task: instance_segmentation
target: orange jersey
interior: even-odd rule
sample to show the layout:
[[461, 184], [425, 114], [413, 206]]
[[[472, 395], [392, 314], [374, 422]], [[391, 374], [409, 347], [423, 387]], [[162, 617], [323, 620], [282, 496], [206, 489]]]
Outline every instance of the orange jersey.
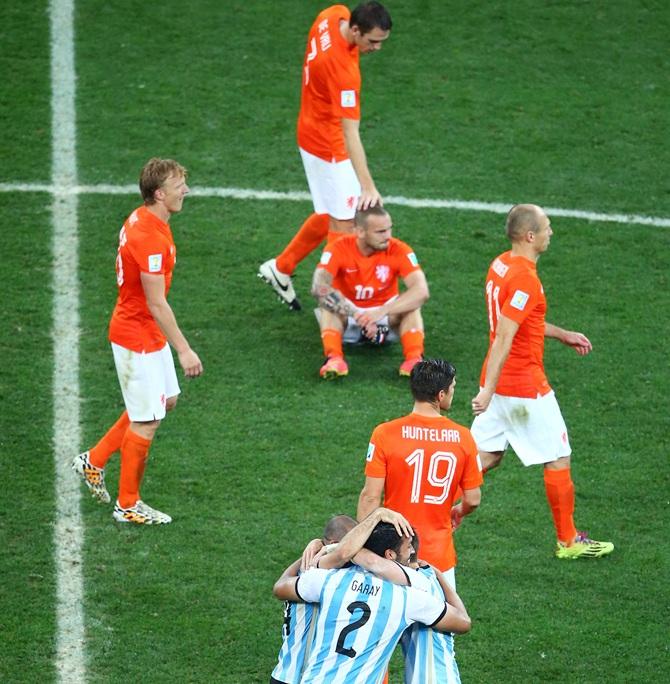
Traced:
[[451, 514], [454, 495], [460, 485], [463, 490], [478, 488], [483, 482], [477, 448], [469, 430], [443, 416], [427, 417], [412, 413], [407, 416], [379, 425], [374, 429], [368, 449], [365, 473], [368, 477], [384, 478], [384, 506], [401, 513], [407, 518], [419, 536], [418, 556], [443, 571], [456, 566], [456, 555], [452, 537]]
[[379, 306], [398, 294], [398, 277], [404, 278], [411, 273], [420, 269], [417, 258], [410, 246], [396, 238], [391, 238], [387, 250], [375, 252], [369, 256], [363, 255], [357, 245], [357, 238], [354, 234], [343, 236], [326, 247], [317, 268], [322, 268], [333, 275], [333, 287], [341, 292], [348, 299], [357, 306], [368, 308]]
[[343, 118], [360, 120], [360, 95], [361, 79], [359, 67], [359, 51], [357, 46], [350, 46], [340, 32], [340, 21], [349, 22], [350, 10], [343, 5], [334, 5], [322, 11], [317, 17], [309, 32], [303, 67], [303, 79], [300, 109], [297, 128], [297, 144], [306, 151], [329, 162], [348, 159], [341, 122]]
[[176, 259], [176, 250], [169, 225], [162, 221], [144, 206], [135, 210], [128, 218], [121, 229], [116, 264], [118, 295], [116, 304], [109, 324], [109, 340], [134, 352], [151, 352], [160, 350], [165, 346], [166, 338], [155, 321], [148, 308], [144, 291], [141, 281], [141, 273], [162, 274], [165, 278], [165, 292], [166, 298], [170, 287]]
[[[545, 374], [543, 362], [546, 302], [543, 288], [538, 276], [535, 263], [521, 256], [512, 256], [510, 250], [498, 256], [491, 264], [487, 276], [485, 289], [490, 329], [490, 346], [495, 338], [495, 333], [500, 313], [519, 324], [509, 355], [504, 365], [495, 391], [500, 395], [531, 398], [547, 394], [551, 389]], [[484, 386], [488, 353], [482, 369], [480, 384]]]

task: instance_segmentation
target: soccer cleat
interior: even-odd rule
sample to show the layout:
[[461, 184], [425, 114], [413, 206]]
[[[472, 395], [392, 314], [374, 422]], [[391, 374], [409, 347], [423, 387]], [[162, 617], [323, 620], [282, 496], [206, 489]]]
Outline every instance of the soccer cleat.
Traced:
[[138, 500], [134, 506], [125, 509], [120, 506], [117, 499], [113, 513], [113, 518], [118, 522], [150, 525], [167, 524], [171, 522], [172, 518], [168, 515], [150, 507], [141, 500]]
[[555, 553], [556, 557], [560, 559], [597, 558], [607, 555], [612, 552], [614, 548], [613, 542], [599, 542], [588, 538], [587, 533], [578, 531], [576, 539], [570, 546], [568, 546], [559, 541], [556, 548]]
[[104, 470], [92, 465], [89, 460], [89, 452], [87, 451], [77, 455], [73, 460], [71, 466], [74, 471], [80, 475], [94, 498], [103, 503], [109, 503], [111, 499], [105, 485]]
[[298, 300], [292, 284], [291, 276], [285, 274], [278, 270], [276, 264], [276, 259], [273, 258], [260, 265], [257, 275], [274, 289], [280, 300], [288, 305], [290, 309], [296, 311], [301, 310], [301, 306]]
[[399, 375], [405, 377], [409, 377], [414, 366], [423, 359], [420, 357], [415, 357], [406, 359], [402, 362], [399, 368]]
[[326, 380], [331, 380], [340, 377], [348, 376], [348, 365], [342, 356], [330, 356], [322, 366], [319, 372], [320, 377]]

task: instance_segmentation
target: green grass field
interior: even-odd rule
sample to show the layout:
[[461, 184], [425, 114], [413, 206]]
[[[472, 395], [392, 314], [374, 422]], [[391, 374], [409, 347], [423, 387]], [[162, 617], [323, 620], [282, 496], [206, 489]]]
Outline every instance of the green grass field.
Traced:
[[[86, 668], [89, 682], [268, 682], [280, 644], [281, 606], [270, 594], [273, 581], [335, 512], [355, 513], [369, 434], [376, 424], [410, 410], [408, 385], [396, 376], [400, 349], [351, 351], [349, 377], [339, 384], [319, 382], [320, 343], [308, 293], [316, 253], [300, 267], [296, 286], [307, 310], [296, 314], [282, 308], [255, 275], [258, 264], [279, 251], [311, 209], [310, 203], [190, 197], [172, 225], [180, 256], [170, 300], [182, 328], [205, 364], [205, 375], [183, 383], [179, 406], [158, 432], [142, 491], [147, 502], [174, 515], [174, 524], [157, 530], [120, 527], [83, 492]], [[552, 558], [553, 532], [539, 468], [524, 469], [512, 454], [486, 479], [481, 507], [457, 532], [459, 590], [474, 620], [472, 632], [456, 641], [463, 682], [660, 682], [669, 680], [668, 371], [670, 228], [554, 217], [552, 245], [538, 265], [549, 301], [549, 321], [587, 333], [595, 351], [583, 359], [557, 343], [547, 343], [546, 366], [571, 432], [578, 525], [617, 546], [612, 556], [599, 562], [561, 563]], [[665, 2], [390, 2], [395, 29], [381, 53], [361, 59], [364, 78], [362, 135], [376, 182], [385, 196], [538, 204], [567, 209], [670, 218], [668, 9]], [[151, 155], [176, 157], [189, 168], [191, 185], [285, 191], [307, 189], [293, 136], [305, 35], [322, 2], [166, 1], [156, 6], [122, 0], [100, 3], [76, 3], [77, 157], [80, 184], [130, 184]], [[56, 680], [54, 523], [57, 512], [53, 473], [51, 196], [46, 192], [4, 191], [0, 193], [2, 240], [0, 469], [4, 492], [0, 513], [0, 682], [48, 682]], [[389, 204], [397, 235], [416, 248], [433, 293], [424, 310], [428, 354], [453, 360], [459, 372], [452, 418], [467, 425], [487, 342], [482, 282], [489, 260], [505, 248], [502, 215], [488, 212], [412, 208]], [[50, 46], [48, 4], [28, 0], [0, 8], [1, 125], [0, 183], [49, 183], [51, 178]], [[123, 409], [106, 333], [115, 294], [114, 261], [119, 227], [140, 196], [84, 194], [79, 198], [80, 369], [82, 449], [94, 443]], [[109, 466], [108, 485], [116, 492], [117, 458]], [[391, 672], [391, 684], [403, 681], [397, 658]]]

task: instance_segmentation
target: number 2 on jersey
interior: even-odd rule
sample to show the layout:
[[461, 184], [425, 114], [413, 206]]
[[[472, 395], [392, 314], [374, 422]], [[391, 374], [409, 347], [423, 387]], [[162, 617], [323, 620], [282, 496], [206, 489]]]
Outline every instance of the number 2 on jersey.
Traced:
[[[447, 500], [452, 481], [455, 473], [457, 458], [452, 452], [436, 451], [430, 457], [426, 479], [429, 484], [435, 487], [442, 487], [442, 491], [438, 495], [426, 494], [423, 498], [423, 503], [430, 504], [442, 504]], [[412, 503], [419, 503], [425, 454], [425, 450], [420, 448], [412, 452], [405, 460], [413, 469], [413, 478], [411, 495], [410, 499]], [[446, 463], [446, 471], [443, 476], [437, 476], [441, 465]]]
[[336, 652], [351, 658], [355, 657], [356, 651], [352, 648], [345, 648], [344, 643], [346, 638], [349, 633], [358, 629], [364, 625], [370, 619], [371, 610], [367, 603], [360, 601], [354, 601], [347, 606], [347, 610], [353, 615], [356, 610], [361, 610], [361, 616], [356, 620], [345, 626], [341, 631], [337, 641]]

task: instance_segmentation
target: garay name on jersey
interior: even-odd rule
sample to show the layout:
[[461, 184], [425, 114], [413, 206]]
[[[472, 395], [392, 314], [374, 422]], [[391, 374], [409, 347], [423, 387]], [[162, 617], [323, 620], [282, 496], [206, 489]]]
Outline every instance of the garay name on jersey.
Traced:
[[353, 580], [351, 586], [351, 590], [357, 592], [361, 594], [367, 595], [376, 596], [379, 591], [380, 586], [371, 585]]
[[405, 439], [438, 442], [461, 442], [461, 436], [459, 430], [449, 429], [427, 428], [423, 427], [404, 425], [402, 427], [401, 436]]

